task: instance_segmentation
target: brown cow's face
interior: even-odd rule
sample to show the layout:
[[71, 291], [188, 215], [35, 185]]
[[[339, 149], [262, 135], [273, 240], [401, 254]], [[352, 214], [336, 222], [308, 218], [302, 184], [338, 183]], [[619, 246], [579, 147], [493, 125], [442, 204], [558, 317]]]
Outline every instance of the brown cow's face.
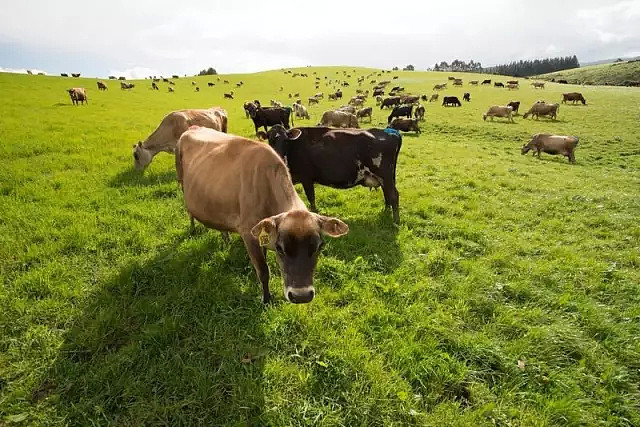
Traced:
[[[521, 149], [521, 154], [524, 155], [530, 151], [532, 147], [533, 140], [527, 144], [523, 145]], [[535, 156], [535, 153], [534, 154]]]
[[133, 146], [133, 151], [134, 165], [136, 170], [141, 171], [147, 167], [151, 161], [152, 157], [148, 150], [144, 149], [140, 141]]
[[348, 226], [337, 218], [331, 218], [323, 216], [304, 210], [294, 210], [264, 219], [252, 229], [251, 233], [263, 247], [276, 251], [276, 257], [283, 278], [284, 294], [287, 301], [294, 303], [307, 303], [312, 301], [315, 295], [315, 290], [313, 284], [313, 276], [317, 262], [317, 258], [324, 243], [322, 235], [337, 237], [347, 234]]

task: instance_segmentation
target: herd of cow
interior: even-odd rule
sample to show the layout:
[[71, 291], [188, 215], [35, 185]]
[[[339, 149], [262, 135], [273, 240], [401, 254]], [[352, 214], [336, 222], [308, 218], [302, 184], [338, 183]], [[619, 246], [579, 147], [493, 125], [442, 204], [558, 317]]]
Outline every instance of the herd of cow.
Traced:
[[[196, 220], [207, 227], [221, 231], [226, 241], [229, 232], [239, 232], [262, 286], [263, 302], [271, 300], [266, 250], [274, 250], [283, 277], [285, 298], [292, 303], [308, 303], [314, 298], [313, 275], [324, 236], [339, 237], [348, 233], [348, 226], [338, 218], [327, 217], [316, 213], [314, 184], [344, 189], [360, 186], [382, 189], [385, 206], [391, 208], [394, 222], [399, 223], [399, 195], [396, 185], [396, 167], [402, 143], [401, 132], [420, 132], [419, 122], [424, 120], [425, 108], [419, 101], [438, 101], [438, 93], [429, 96], [404, 94], [404, 88], [396, 86], [383, 99], [388, 80], [376, 84], [371, 92], [381, 109], [390, 108], [386, 128], [360, 129], [358, 119], [371, 119], [373, 108], [364, 106], [371, 91], [359, 91], [346, 105], [323, 113], [319, 125], [310, 127], [294, 127], [293, 118], [311, 119], [300, 98], [290, 107], [272, 99], [270, 107], [263, 107], [259, 100], [243, 103], [246, 117], [252, 119], [257, 138], [267, 140], [268, 144], [229, 134], [227, 112], [221, 108], [179, 110], [169, 113], [151, 135], [133, 146], [134, 166], [143, 171], [158, 152], [175, 153], [177, 178], [184, 195], [184, 202], [193, 228]], [[521, 149], [522, 155], [530, 151], [564, 155], [573, 163], [578, 137], [537, 134]], [[556, 118], [560, 105], [537, 101], [524, 116]], [[512, 121], [520, 106], [517, 100], [505, 106], [491, 106], [482, 118], [504, 117]], [[73, 104], [88, 103], [86, 90], [82, 88], [68, 89]], [[301, 183], [310, 205], [309, 211], [294, 189], [294, 183]], [[563, 95], [563, 102], [587, 102], [581, 94], [571, 93]], [[461, 106], [458, 97], [444, 96], [442, 105]], [[310, 105], [319, 103], [325, 95], [319, 92], [308, 99]], [[333, 100], [342, 99], [342, 91], [338, 89], [327, 97]], [[121, 81], [121, 89], [130, 89], [134, 85]], [[98, 82], [98, 90], [108, 90], [104, 82]], [[331, 83], [346, 87], [347, 82], [337, 80]], [[470, 93], [465, 93], [463, 100], [471, 102]], [[461, 80], [455, 78], [454, 86], [462, 85]], [[533, 83], [535, 87], [544, 88], [544, 84]], [[434, 89], [447, 88], [445, 83]], [[492, 84], [487, 79], [481, 84]]]

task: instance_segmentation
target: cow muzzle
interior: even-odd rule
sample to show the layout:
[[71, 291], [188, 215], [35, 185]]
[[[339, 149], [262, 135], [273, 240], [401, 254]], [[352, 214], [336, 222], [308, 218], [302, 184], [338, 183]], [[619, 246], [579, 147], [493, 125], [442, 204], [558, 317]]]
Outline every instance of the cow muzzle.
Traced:
[[308, 303], [312, 301], [315, 295], [315, 291], [313, 286], [301, 287], [291, 287], [287, 286], [285, 289], [285, 297], [289, 302], [298, 304], [303, 303]]

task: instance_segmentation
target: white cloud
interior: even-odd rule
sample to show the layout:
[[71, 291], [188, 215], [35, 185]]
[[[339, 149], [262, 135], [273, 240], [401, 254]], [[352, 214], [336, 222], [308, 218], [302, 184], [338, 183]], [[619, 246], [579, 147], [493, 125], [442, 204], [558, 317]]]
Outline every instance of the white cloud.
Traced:
[[[0, 72], [10, 73], [27, 74], [28, 74], [27, 71], [29, 70], [22, 68], [9, 68], [1, 67], [0, 65]], [[34, 74], [42, 73], [46, 75], [48, 74], [48, 73], [42, 70], [36, 69], [28, 69]]]
[[123, 76], [129, 79], [143, 79], [150, 76], [158, 76], [162, 74], [158, 70], [144, 67], [140, 66], [136, 66], [131, 68], [123, 70], [110, 70], [108, 75], [112, 75], [118, 77]]

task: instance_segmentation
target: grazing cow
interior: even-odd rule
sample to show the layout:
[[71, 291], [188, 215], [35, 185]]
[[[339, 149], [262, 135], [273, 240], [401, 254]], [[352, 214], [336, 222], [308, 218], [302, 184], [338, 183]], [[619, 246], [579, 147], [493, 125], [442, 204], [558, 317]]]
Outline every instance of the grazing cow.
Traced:
[[122, 80], [120, 84], [121, 90], [129, 90], [134, 88], [135, 86], [136, 85], [132, 83], [128, 83]]
[[356, 118], [358, 119], [362, 119], [366, 117], [370, 118], [368, 119], [370, 123], [372, 119], [372, 111], [373, 111], [372, 107], [366, 107], [361, 109], [356, 112]]
[[491, 121], [495, 117], [507, 118], [514, 123], [512, 115], [513, 109], [509, 106], [491, 106], [487, 111], [487, 112], [483, 114], [483, 119], [485, 122], [487, 117], [491, 117]]
[[510, 90], [519, 89], [519, 85], [518, 84], [514, 84], [511, 83], [507, 84], [507, 88]]
[[359, 128], [358, 120], [354, 114], [349, 112], [338, 110], [333, 111], [327, 111], [323, 113], [321, 120], [318, 126], [332, 127], [345, 128]]
[[179, 79], [179, 75], [172, 75], [172, 78], [177, 79]]
[[196, 92], [199, 92], [200, 90], [198, 86], [196, 86], [195, 89]]
[[373, 93], [373, 97], [374, 96], [384, 95], [384, 89], [374, 89]]
[[384, 99], [383, 100], [380, 107], [382, 109], [385, 107], [390, 107], [399, 105], [401, 102], [401, 97], [397, 96], [393, 96], [395, 97], [388, 97]]
[[229, 93], [224, 93], [224, 98], [227, 99], [234, 99], [233, 95], [233, 91]]
[[464, 93], [463, 98], [464, 101], [469, 102], [470, 102], [470, 93]]
[[171, 85], [175, 85], [175, 82], [170, 80], [169, 83]]
[[215, 83], [210, 82], [206, 83], [208, 84], [208, 87], [212, 87], [215, 86]]
[[72, 77], [76, 78], [80, 77], [81, 73], [72, 73], [72, 75], [71, 73]]
[[88, 99], [86, 91], [86, 89], [82, 88], [73, 88], [67, 90], [71, 99], [73, 105], [83, 104], [86, 102], [87, 106], [88, 104]]
[[480, 84], [483, 85], [491, 85], [492, 81], [491, 79], [486, 79]]
[[169, 86], [168, 88], [168, 92], [173, 93], [175, 91], [174, 88]]
[[402, 96], [401, 97], [401, 102], [404, 104], [416, 104], [419, 102], [420, 98], [420, 96], [418, 95], [404, 95]]
[[545, 83], [543, 82], [532, 82], [531, 85], [533, 85], [535, 89], [544, 89], [545, 87]]
[[319, 104], [319, 100], [313, 96], [308, 98], [308, 105], [317, 104]]
[[115, 80], [117, 79], [116, 76], [110, 75], [112, 76], [108, 76], [108, 79], [111, 80]]
[[519, 83], [519, 82], [515, 80], [514, 80], [507, 81], [507, 85], [508, 84], [518, 85]]
[[127, 80], [126, 79], [126, 77], [122, 76], [118, 77], [118, 80], [123, 81]]
[[361, 106], [364, 104], [364, 100], [360, 98], [356, 97], [352, 97], [349, 101], [349, 104], [352, 105], [357, 106]]
[[448, 76], [448, 80], [451, 81], [455, 81], [456, 79], [456, 78], [452, 76]]
[[324, 99], [324, 94], [323, 92], [319, 92], [314, 95], [314, 97], [317, 99]]
[[379, 95], [375, 97], [376, 101], [376, 105], [381, 105], [383, 98], [381, 95]]
[[501, 82], [495, 82], [494, 85], [494, 87], [503, 87], [504, 89], [505, 85]]
[[579, 138], [575, 136], [565, 136], [546, 134], [536, 134], [528, 144], [522, 145], [521, 154], [525, 154], [531, 150], [535, 150], [534, 155], [537, 153], [539, 159], [541, 152], [554, 155], [565, 155], [570, 163], [575, 163], [575, 159], [574, 152], [579, 142]]
[[472, 80], [474, 81], [470, 81], [469, 84], [473, 86], [477, 86], [479, 83], [479, 81], [477, 80]]
[[565, 93], [561, 96], [563, 96], [562, 103], [567, 103], [567, 101], [572, 101], [574, 105], [575, 104], [579, 101], [584, 105], [586, 105], [586, 100], [581, 93], [575, 92], [571, 93]]
[[191, 81], [191, 85], [194, 86], [196, 86], [197, 83], [195, 81]]
[[26, 70], [28, 75], [33, 75], [33, 72], [30, 70]]
[[269, 132], [269, 143], [287, 163], [294, 183], [301, 183], [311, 206], [311, 211], [316, 211], [314, 183], [342, 189], [350, 188], [360, 185], [372, 188], [382, 187], [386, 206], [392, 206], [394, 222], [399, 223], [399, 196], [396, 186], [396, 166], [402, 140], [401, 134], [392, 130], [372, 129], [333, 129], [322, 127], [297, 128], [287, 131], [280, 126], [274, 126]]
[[330, 100], [337, 100], [337, 95], [335, 94], [328, 94], [329, 101]]
[[343, 88], [344, 87], [348, 87], [350, 86], [348, 82], [347, 83], [346, 81], [342, 83]]
[[229, 84], [229, 81], [227, 80], [223, 80], [224, 85], [225, 84]]
[[568, 81], [564, 79], [560, 79], [556, 81], [557, 83], [562, 84], [568, 84]]
[[410, 105], [406, 105], [398, 106], [394, 107], [391, 113], [388, 117], [388, 123], [390, 123], [394, 117], [412, 117], [413, 104]]
[[266, 108], [251, 106], [249, 110], [250, 117], [254, 123], [256, 134], [257, 136], [259, 127], [264, 127], [265, 131], [268, 131], [268, 127], [280, 124], [284, 126], [286, 129], [290, 129], [290, 120], [292, 126], [293, 124], [292, 108], [287, 107], [277, 108]]
[[394, 118], [389, 125], [389, 127], [398, 131], [406, 132], [410, 132], [412, 131], [417, 133], [421, 133], [419, 126], [418, 120], [410, 118]]
[[68, 77], [68, 74], [66, 73], [61, 73], [61, 76], [64, 77]]
[[438, 100], [439, 96], [439, 94], [432, 94], [432, 95], [429, 100], [429, 102], [434, 102]]
[[436, 84], [433, 88], [433, 90], [442, 90], [446, 88], [447, 86], [447, 84], [445, 83], [443, 84]]
[[446, 107], [449, 106], [458, 106], [458, 107], [462, 106], [462, 105], [458, 98], [454, 96], [444, 96], [442, 105]]
[[414, 114], [416, 120], [424, 120], [425, 112], [425, 107], [421, 104], [416, 107]]
[[240, 234], [262, 287], [262, 302], [267, 303], [272, 299], [269, 287], [269, 271], [266, 259], [266, 249], [275, 250], [284, 285], [284, 295], [287, 301], [294, 303], [309, 303], [314, 297], [313, 276], [318, 256], [323, 245], [322, 235], [337, 237], [347, 234], [348, 226], [338, 219], [319, 215], [308, 211], [295, 189], [286, 165], [278, 154], [266, 144], [204, 128], [192, 128], [183, 134], [177, 146], [176, 155], [176, 169], [179, 182], [184, 194], [184, 204], [193, 224], [195, 219], [207, 227], [224, 232], [236, 232]]
[[103, 82], [101, 81], [97, 81], [97, 86], [98, 90], [108, 90], [108, 89], [107, 85]]
[[419, 98], [423, 101], [426, 102], [428, 102], [428, 97], [425, 93], [425, 95], [423, 95]]
[[162, 81], [166, 83], [169, 83], [169, 79], [165, 78], [162, 78]]
[[520, 102], [521, 101], [511, 101], [506, 105], [512, 108], [514, 114], [517, 114], [519, 110]]
[[295, 113], [295, 117], [298, 118], [310, 119], [309, 113], [308, 113], [307, 109], [303, 105], [296, 103], [293, 104], [293, 109]]
[[462, 86], [463, 84], [462, 80], [460, 79], [456, 79], [455, 81], [454, 79], [453, 86]]
[[404, 87], [396, 86], [391, 89], [392, 92], [400, 92], [404, 91]]
[[144, 142], [140, 141], [133, 145], [133, 150], [134, 166], [136, 170], [145, 170], [156, 155], [160, 152], [174, 153], [178, 141], [181, 135], [192, 125], [214, 129], [223, 132], [227, 132], [227, 118], [226, 111], [220, 108], [214, 107], [210, 109], [193, 109], [181, 110], [172, 112], [165, 116], [157, 128], [147, 138]]
[[154, 82], [152, 82], [152, 90], [159, 90], [159, 89], [158, 85]]
[[555, 120], [557, 116], [559, 109], [560, 104], [547, 104], [543, 102], [536, 102], [523, 117], [525, 120], [529, 115], [537, 117], [535, 118], [539, 120], [539, 116], [548, 116], [552, 119]]

